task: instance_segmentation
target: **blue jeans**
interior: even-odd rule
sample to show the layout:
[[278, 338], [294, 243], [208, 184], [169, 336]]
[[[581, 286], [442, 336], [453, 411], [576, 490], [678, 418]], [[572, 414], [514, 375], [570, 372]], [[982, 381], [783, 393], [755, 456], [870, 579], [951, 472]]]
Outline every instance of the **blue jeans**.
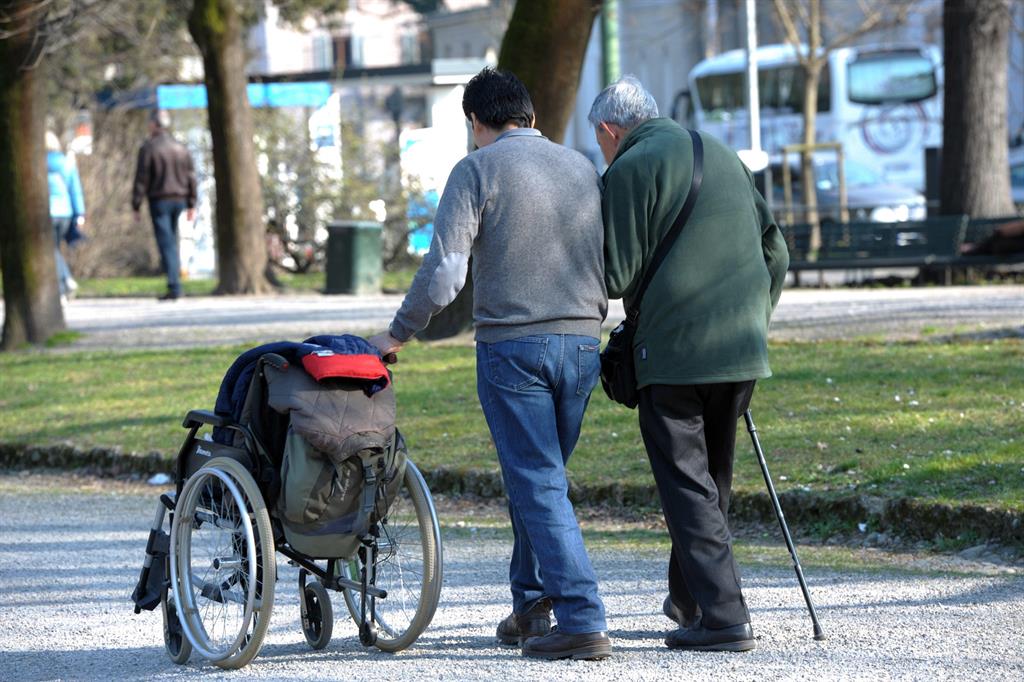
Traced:
[[186, 203], [184, 199], [165, 198], [167, 199], [151, 199], [149, 203], [151, 219], [163, 269], [167, 276], [168, 292], [177, 296], [181, 296], [180, 269], [180, 260], [178, 238], [178, 220], [181, 213], [186, 210]]
[[598, 339], [585, 336], [543, 334], [494, 343], [477, 342], [477, 381], [479, 398], [495, 444], [508, 498], [514, 537], [513, 552], [509, 570], [514, 612], [522, 613], [544, 596], [551, 598], [560, 633], [577, 634], [607, 630], [604, 608], [598, 594], [596, 577], [583, 544], [582, 535], [569, 499], [565, 465], [578, 440], [584, 412], [599, 375]]
[[67, 284], [71, 276], [70, 270], [62, 254], [61, 247], [63, 241], [71, 225], [72, 217], [56, 217], [51, 219], [54, 228], [55, 244], [55, 263], [60, 295], [66, 295], [69, 293]]

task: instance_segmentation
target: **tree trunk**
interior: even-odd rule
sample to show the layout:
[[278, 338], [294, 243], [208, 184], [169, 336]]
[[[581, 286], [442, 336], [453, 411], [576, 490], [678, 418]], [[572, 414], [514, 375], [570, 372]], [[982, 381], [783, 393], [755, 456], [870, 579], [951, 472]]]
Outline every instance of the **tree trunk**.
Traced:
[[[587, 45], [594, 22], [602, 6], [602, 0], [518, 0], [502, 42], [498, 64], [499, 69], [512, 72], [524, 83], [531, 96], [537, 119], [536, 127], [549, 139], [561, 143], [569, 120], [574, 110], [577, 88]], [[463, 333], [472, 328], [473, 292], [471, 268], [465, 287], [451, 304], [431, 319], [430, 325], [417, 336], [423, 339], [441, 339]]]
[[514, 72], [530, 91], [537, 118], [537, 127], [551, 140], [561, 143], [569, 120], [574, 109], [577, 89], [586, 49], [594, 22], [601, 8], [602, 0], [561, 0], [555, 3], [548, 0], [518, 0], [502, 43], [498, 64], [499, 69]]
[[235, 0], [195, 0], [188, 22], [190, 32], [203, 56], [216, 190], [216, 228], [219, 281], [217, 294], [241, 294], [264, 293], [272, 288], [265, 275], [268, 264], [261, 192], [254, 148], [252, 115], [247, 94], [246, 61], [244, 40], [245, 30]]
[[[802, 192], [805, 208], [804, 218], [811, 226], [808, 258], [815, 261], [821, 246], [821, 232], [817, 200], [813, 152], [806, 148], [801, 155], [801, 172]], [[803, 106], [804, 127], [803, 132], [803, 145], [813, 145], [816, 141], [816, 120], [818, 91], [823, 63], [814, 61], [809, 67], [805, 67], [805, 86]]]
[[38, 65], [33, 62], [40, 38], [35, 29], [45, 14], [37, 1], [22, 1], [7, 5], [10, 21], [4, 28], [13, 34], [0, 40], [0, 208], [0, 266], [2, 270], [4, 305], [3, 334], [0, 349], [10, 350], [28, 343], [41, 343], [66, 326], [60, 302], [54, 255], [55, 238], [49, 211], [49, 198], [44, 141], [45, 106], [42, 96], [42, 80]]
[[999, 217], [1014, 214], [1009, 179], [1007, 111], [1007, 77], [1009, 53], [1009, 35], [1012, 25], [1009, 0], [945, 0], [943, 13], [945, 77], [942, 166], [941, 175], [941, 213], [947, 215], [966, 214], [972, 217]]

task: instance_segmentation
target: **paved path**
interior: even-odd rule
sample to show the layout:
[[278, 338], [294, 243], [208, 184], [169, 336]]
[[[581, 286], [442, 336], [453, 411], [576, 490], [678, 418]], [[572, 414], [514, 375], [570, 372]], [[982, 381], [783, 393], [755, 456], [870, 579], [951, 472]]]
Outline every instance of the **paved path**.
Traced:
[[743, 566], [746, 592], [758, 638], [758, 650], [744, 654], [696, 654], [667, 651], [661, 641], [670, 624], [659, 612], [664, 580], [664, 558], [655, 550], [593, 551], [616, 654], [604, 663], [525, 661], [516, 650], [494, 645], [494, 624], [506, 615], [509, 599], [505, 585], [509, 543], [505, 531], [474, 534], [467, 528], [455, 529], [459, 517], [442, 512], [445, 540], [445, 579], [441, 605], [430, 628], [411, 649], [394, 656], [361, 647], [341, 605], [332, 641], [324, 651], [309, 651], [299, 629], [295, 570], [278, 561], [281, 573], [268, 639], [259, 657], [240, 673], [224, 673], [198, 659], [183, 667], [172, 664], [164, 653], [159, 612], [133, 615], [129, 597], [138, 573], [157, 492], [99, 483], [91, 490], [67, 492], [27, 480], [0, 475], [0, 678], [11, 680], [195, 679], [198, 674], [215, 679], [490, 680], [820, 679], [989, 680], [1024, 679], [1024, 577], [1018, 574], [987, 575], [911, 574], [892, 571], [808, 571], [820, 617], [830, 639], [815, 643], [791, 569]]
[[[263, 297], [190, 297], [175, 303], [159, 303], [152, 299], [109, 298], [72, 300], [67, 312], [68, 327], [83, 334], [71, 349], [99, 349], [123, 347], [172, 348], [298, 339], [318, 333], [377, 332], [387, 325], [403, 299], [399, 294], [367, 297], [304, 295]], [[861, 335], [879, 335], [889, 338], [910, 338], [924, 333], [950, 333], [954, 331], [1010, 330], [1024, 335], [1024, 286], [980, 286], [885, 289], [786, 289], [773, 321], [772, 336], [779, 339], [843, 338]], [[623, 317], [621, 300], [611, 302], [607, 326], [617, 324]]]

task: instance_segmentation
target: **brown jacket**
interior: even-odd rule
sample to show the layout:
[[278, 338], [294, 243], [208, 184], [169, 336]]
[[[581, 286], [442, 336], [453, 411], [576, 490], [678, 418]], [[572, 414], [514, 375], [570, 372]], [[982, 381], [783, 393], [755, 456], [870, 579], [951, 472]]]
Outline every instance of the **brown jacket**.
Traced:
[[166, 132], [160, 132], [147, 140], [140, 148], [132, 195], [132, 208], [138, 211], [144, 198], [155, 199], [175, 198], [185, 200], [188, 208], [194, 208], [196, 201], [196, 179], [192, 160], [186, 148]]

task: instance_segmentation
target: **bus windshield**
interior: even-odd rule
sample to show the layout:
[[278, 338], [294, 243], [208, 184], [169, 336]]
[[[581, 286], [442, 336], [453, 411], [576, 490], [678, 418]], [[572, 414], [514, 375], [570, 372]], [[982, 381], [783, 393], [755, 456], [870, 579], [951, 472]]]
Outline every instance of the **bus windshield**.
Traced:
[[932, 97], [938, 92], [933, 64], [928, 58], [915, 51], [899, 51], [864, 55], [848, 63], [848, 95], [851, 102], [871, 105], [918, 102]]

